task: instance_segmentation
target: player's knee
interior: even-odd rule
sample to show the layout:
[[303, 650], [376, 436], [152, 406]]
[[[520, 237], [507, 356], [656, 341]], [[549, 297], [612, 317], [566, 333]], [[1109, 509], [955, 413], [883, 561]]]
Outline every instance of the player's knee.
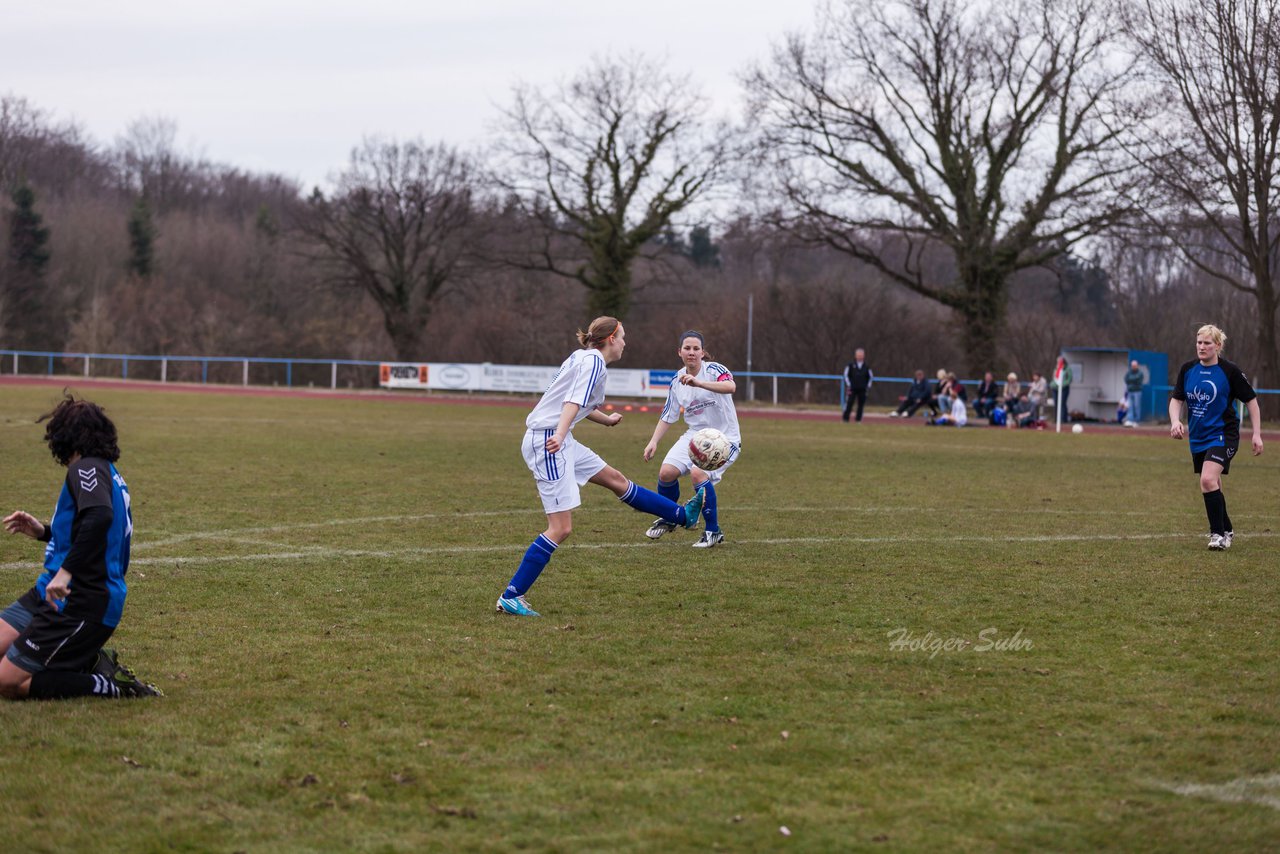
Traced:
[[1212, 492], [1217, 491], [1220, 487], [1220, 483], [1216, 477], [1207, 475], [1202, 475], [1200, 481], [1202, 492]]
[[26, 689], [30, 680], [30, 674], [11, 674], [7, 673], [0, 675], [0, 698], [11, 700], [25, 699], [27, 693]]

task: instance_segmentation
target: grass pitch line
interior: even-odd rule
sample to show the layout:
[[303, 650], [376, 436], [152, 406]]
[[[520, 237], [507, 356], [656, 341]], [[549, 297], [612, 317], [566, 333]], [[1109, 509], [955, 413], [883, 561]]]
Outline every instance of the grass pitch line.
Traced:
[[1222, 784], [1182, 784], [1156, 783], [1157, 787], [1188, 797], [1199, 797], [1228, 803], [1252, 803], [1267, 806], [1280, 811], [1280, 773], [1269, 774], [1235, 779]]
[[[313, 546], [300, 547], [282, 544], [293, 550], [230, 555], [133, 558], [130, 566], [191, 566], [240, 562], [295, 560], [322, 558], [421, 558], [435, 555], [501, 553], [518, 554], [524, 543], [422, 547], [389, 550], [383, 549], [348, 549]], [[895, 536], [871, 537], [842, 536], [838, 537], [798, 537], [731, 539], [727, 541], [736, 545], [778, 545], [839, 543], [872, 544], [912, 543], [931, 544], [942, 542], [944, 538]], [[1145, 541], [1160, 539], [1181, 540], [1199, 537], [1182, 533], [1128, 534], [1032, 535], [1000, 537], [1000, 541], [1028, 543]], [[568, 548], [592, 550], [629, 548], [662, 548], [650, 540], [638, 541], [599, 543], [572, 543]], [[944, 539], [948, 542], [992, 542], [992, 536], [957, 536]], [[33, 562], [0, 563], [0, 570], [19, 569], [31, 570]], [[1247, 535], [1249, 539], [1273, 538], [1276, 533], [1262, 532]], [[244, 545], [256, 545], [253, 541], [243, 540]]]

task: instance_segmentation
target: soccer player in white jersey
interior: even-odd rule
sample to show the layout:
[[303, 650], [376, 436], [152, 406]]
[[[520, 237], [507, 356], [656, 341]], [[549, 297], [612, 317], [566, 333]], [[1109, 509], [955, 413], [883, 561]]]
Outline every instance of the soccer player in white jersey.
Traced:
[[[739, 456], [741, 445], [739, 425], [732, 396], [737, 386], [729, 368], [706, 358], [704, 337], [694, 330], [682, 333], [678, 354], [685, 364], [671, 382], [666, 404], [642, 456], [647, 461], [653, 458], [659, 442], [682, 413], [688, 429], [665, 456], [659, 472], [657, 494], [677, 502], [680, 492], [678, 477], [689, 475], [696, 494], [705, 493], [702, 506], [706, 524], [702, 537], [693, 546], [697, 548], [710, 548], [724, 541], [724, 535], [719, 526], [715, 486]], [[713, 428], [723, 432], [732, 444], [732, 452], [727, 462], [719, 469], [708, 472], [696, 467], [689, 457], [689, 442], [695, 432], [705, 428]], [[646, 532], [646, 536], [656, 539], [675, 529], [675, 525], [660, 517]]]
[[572, 533], [572, 510], [581, 504], [580, 487], [589, 481], [611, 490], [625, 503], [642, 512], [656, 515], [673, 524], [691, 528], [697, 524], [703, 498], [700, 491], [684, 507], [635, 484], [572, 436], [572, 428], [583, 419], [611, 427], [622, 421], [621, 413], [605, 413], [599, 409], [605, 398], [606, 365], [621, 358], [625, 345], [625, 330], [617, 319], [605, 316], [594, 319], [587, 331], [576, 333], [582, 348], [566, 359], [526, 421], [527, 428], [522, 445], [523, 457], [534, 476], [548, 521], [547, 529], [530, 544], [510, 582], [497, 601], [497, 612], [520, 616], [539, 616], [524, 598], [560, 544]]

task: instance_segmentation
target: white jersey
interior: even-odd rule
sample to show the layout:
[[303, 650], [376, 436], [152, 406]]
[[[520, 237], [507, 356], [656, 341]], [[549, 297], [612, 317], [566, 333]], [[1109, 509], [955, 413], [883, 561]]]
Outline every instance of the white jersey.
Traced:
[[599, 349], [580, 349], [571, 354], [563, 363], [540, 400], [526, 419], [527, 428], [554, 430], [559, 423], [564, 404], [572, 402], [578, 404], [580, 408], [571, 425], [569, 430], [604, 402], [607, 371], [604, 358]]
[[[740, 431], [732, 395], [715, 392], [681, 383], [679, 377], [688, 373], [683, 367], [672, 380], [666, 403], [660, 419], [669, 423], [675, 423], [681, 418], [681, 408], [690, 433], [705, 428], [714, 428], [724, 433], [729, 440], [736, 445], [741, 443]], [[697, 378], [705, 382], [732, 380], [732, 375], [725, 365], [704, 360]]]

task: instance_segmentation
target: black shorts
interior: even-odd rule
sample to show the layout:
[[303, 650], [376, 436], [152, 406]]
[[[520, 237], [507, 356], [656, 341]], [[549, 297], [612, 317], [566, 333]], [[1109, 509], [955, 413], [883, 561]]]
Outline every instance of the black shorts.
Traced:
[[1238, 449], [1238, 441], [1224, 446], [1215, 446], [1198, 453], [1193, 453], [1193, 463], [1194, 471], [1198, 474], [1202, 472], [1203, 462], [1208, 461], [1218, 463], [1223, 467], [1222, 474], [1228, 474], [1231, 461]]
[[87, 672], [97, 663], [98, 652], [114, 632], [114, 627], [65, 615], [43, 601], [31, 609], [30, 597], [25, 596], [18, 601], [31, 610], [31, 620], [6, 653], [6, 657], [21, 669], [33, 674], [45, 670]]

